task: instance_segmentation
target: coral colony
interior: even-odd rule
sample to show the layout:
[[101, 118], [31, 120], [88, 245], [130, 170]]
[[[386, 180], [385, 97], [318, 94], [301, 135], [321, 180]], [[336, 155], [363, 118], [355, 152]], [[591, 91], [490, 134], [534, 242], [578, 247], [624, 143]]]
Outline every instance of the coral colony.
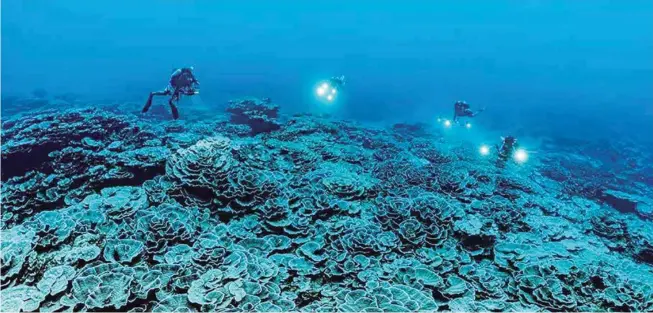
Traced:
[[[529, 159], [525, 151], [516, 151], [508, 166], [499, 171], [492, 162], [479, 160], [479, 154], [490, 158], [495, 151], [488, 146], [447, 145], [442, 128], [432, 131], [419, 125], [398, 124], [381, 130], [330, 118], [307, 115], [281, 116], [270, 99], [249, 98], [231, 101], [226, 114], [201, 112], [185, 106], [180, 121], [170, 121], [169, 112], [155, 107], [147, 117], [120, 113], [138, 110], [125, 104], [110, 107], [45, 109], [2, 118], [2, 311], [376, 311], [653, 311], [653, 212], [650, 198], [640, 196], [651, 189], [651, 171], [644, 165], [609, 171], [599, 169], [593, 156], [624, 153], [622, 161], [653, 165], [650, 157], [631, 148], [550, 142], [556, 148], [538, 155], [538, 162], [519, 165]], [[316, 90], [328, 96], [331, 91], [326, 88]], [[447, 128], [452, 121], [441, 120]]]

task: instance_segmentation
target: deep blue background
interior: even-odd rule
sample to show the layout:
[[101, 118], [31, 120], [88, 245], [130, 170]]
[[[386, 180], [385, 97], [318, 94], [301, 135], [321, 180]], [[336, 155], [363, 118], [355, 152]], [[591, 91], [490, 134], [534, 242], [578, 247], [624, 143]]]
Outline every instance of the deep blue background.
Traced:
[[8, 0], [2, 2], [2, 92], [7, 93], [26, 93], [39, 86], [54, 92], [76, 92], [90, 97], [144, 100], [150, 90], [162, 88], [174, 67], [194, 65], [202, 86], [202, 99], [209, 104], [221, 104], [229, 98], [245, 95], [270, 96], [287, 111], [311, 111], [320, 105], [313, 100], [311, 88], [318, 79], [345, 73], [349, 80], [345, 97], [330, 110], [339, 116], [371, 120], [431, 120], [440, 113], [449, 115], [453, 101], [463, 99], [476, 106], [488, 106], [485, 124], [499, 127], [511, 124], [549, 126], [565, 132], [599, 132], [605, 128], [619, 129], [622, 133], [650, 136], [653, 116], [653, 0], [609, 1], [603, 0], [581, 1], [423, 1], [413, 0], [391, 1], [245, 1], [119, 0], [115, 1], [49, 0]]

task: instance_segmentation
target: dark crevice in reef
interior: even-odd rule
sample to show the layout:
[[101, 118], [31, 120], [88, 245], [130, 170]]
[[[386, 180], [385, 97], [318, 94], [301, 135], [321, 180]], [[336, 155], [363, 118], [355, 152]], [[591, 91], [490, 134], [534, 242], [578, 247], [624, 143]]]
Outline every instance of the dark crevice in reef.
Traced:
[[653, 265], [653, 248], [651, 249], [641, 251], [636, 255], [637, 259], [643, 262]]
[[607, 288], [602, 278], [598, 276], [592, 276], [590, 279], [590, 281], [593, 287], [599, 290], [603, 290]]
[[436, 289], [432, 291], [432, 293], [434, 300], [444, 302], [448, 301], [448, 298], [438, 289]]
[[46, 143], [46, 144], [33, 147], [28, 151], [14, 153], [9, 155], [3, 154], [2, 159], [1, 173], [2, 181], [5, 181], [13, 177], [21, 176], [32, 170], [38, 170], [45, 166], [50, 159], [49, 154], [62, 148], [60, 144], [56, 143]]
[[622, 213], [632, 213], [637, 214], [637, 202], [622, 198], [617, 197], [614, 195], [601, 191], [598, 196], [603, 201]]
[[160, 166], [158, 167], [153, 167], [138, 169], [140, 168], [131, 168], [130, 171], [132, 173], [132, 177], [129, 177], [103, 180], [99, 183], [94, 184], [93, 189], [98, 192], [105, 188], [111, 187], [122, 186], [140, 186], [146, 181], [153, 179], [157, 176], [165, 174], [165, 166]]

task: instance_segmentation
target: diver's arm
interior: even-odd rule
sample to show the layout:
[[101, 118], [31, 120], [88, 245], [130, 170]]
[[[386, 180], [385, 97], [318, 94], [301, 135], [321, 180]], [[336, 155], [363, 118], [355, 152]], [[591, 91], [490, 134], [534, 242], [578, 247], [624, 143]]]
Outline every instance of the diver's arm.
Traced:
[[171, 75], [171, 79], [174, 78], [178, 77], [182, 74], [182, 70], [180, 69], [176, 69]]
[[485, 111], [486, 108], [485, 107], [483, 108], [478, 110], [471, 115], [474, 116], [475, 116]]
[[184, 96], [185, 95], [189, 95], [190, 96], [194, 95], [199, 94], [199, 91], [193, 88], [189, 88], [183, 91]]

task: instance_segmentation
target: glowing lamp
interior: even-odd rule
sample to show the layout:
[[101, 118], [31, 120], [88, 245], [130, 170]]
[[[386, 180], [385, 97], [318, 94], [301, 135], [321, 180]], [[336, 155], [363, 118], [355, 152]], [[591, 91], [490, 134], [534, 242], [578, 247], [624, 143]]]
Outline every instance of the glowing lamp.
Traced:
[[489, 154], [490, 150], [490, 148], [486, 145], [482, 145], [479, 150], [479, 153], [483, 156], [485, 156]]
[[335, 94], [336, 93], [336, 89], [334, 88], [332, 89], [331, 90], [331, 94]]
[[472, 127], [472, 124], [468, 122], [468, 124], [467, 122], [465, 126], [467, 127], [465, 128], [469, 128], [468, 129]]
[[328, 101], [332, 101], [333, 99], [333, 95], [328, 95], [327, 98]]
[[451, 121], [447, 120], [444, 121], [444, 126], [446, 127], [450, 127], [451, 125]]
[[325, 89], [321, 87], [317, 89], [317, 93], [319, 96], [323, 96], [325, 93]]
[[523, 163], [527, 161], [528, 157], [528, 156], [527, 152], [523, 149], [519, 149], [515, 151], [513, 157], [515, 161], [519, 163]]

